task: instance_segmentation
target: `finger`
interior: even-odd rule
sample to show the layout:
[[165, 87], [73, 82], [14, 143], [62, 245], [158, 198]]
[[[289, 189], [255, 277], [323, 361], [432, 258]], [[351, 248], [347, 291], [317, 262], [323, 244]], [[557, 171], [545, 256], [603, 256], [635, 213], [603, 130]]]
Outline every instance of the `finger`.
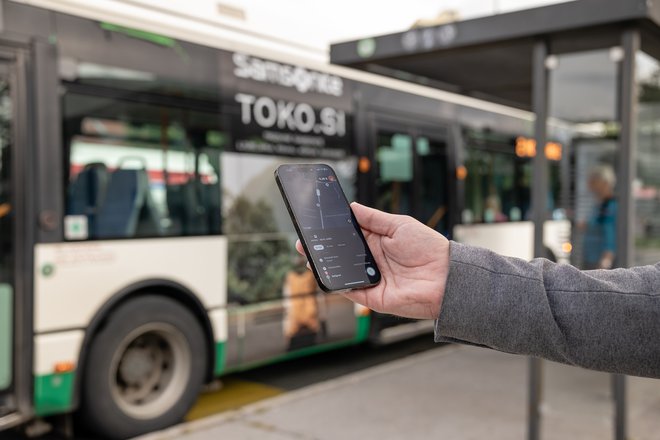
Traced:
[[381, 235], [391, 236], [394, 232], [401, 221], [399, 216], [391, 214], [353, 202], [351, 205], [353, 211], [360, 226], [365, 229]]
[[369, 307], [368, 303], [368, 299], [367, 295], [365, 291], [367, 289], [358, 289], [349, 291], [345, 292], [342, 292], [342, 295], [348, 299], [356, 303], [366, 307]]
[[297, 240], [295, 246], [296, 250], [302, 255], [305, 256], [305, 253], [302, 245], [300, 241], [301, 240]]
[[312, 269], [311, 270], [311, 266], [309, 262], [309, 260], [306, 264], [307, 269], [311, 271]]

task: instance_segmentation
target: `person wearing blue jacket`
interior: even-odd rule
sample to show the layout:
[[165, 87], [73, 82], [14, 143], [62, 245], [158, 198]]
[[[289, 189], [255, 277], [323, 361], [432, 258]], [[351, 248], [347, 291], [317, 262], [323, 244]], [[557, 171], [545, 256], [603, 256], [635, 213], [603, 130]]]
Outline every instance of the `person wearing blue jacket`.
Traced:
[[614, 197], [614, 188], [616, 184], [616, 177], [612, 168], [608, 165], [600, 165], [593, 168], [589, 174], [588, 187], [596, 198], [597, 202], [593, 213], [586, 225], [584, 239], [584, 269], [609, 269], [613, 267], [616, 254], [616, 227], [617, 203]]

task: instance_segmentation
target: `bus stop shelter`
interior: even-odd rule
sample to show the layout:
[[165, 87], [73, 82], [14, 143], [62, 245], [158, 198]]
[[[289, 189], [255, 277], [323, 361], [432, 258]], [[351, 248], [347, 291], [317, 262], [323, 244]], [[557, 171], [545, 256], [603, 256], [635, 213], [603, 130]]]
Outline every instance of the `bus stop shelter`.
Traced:
[[[551, 127], [568, 125], [578, 131], [597, 132], [596, 138], [608, 139], [611, 145], [611, 161], [617, 175], [617, 248], [615, 266], [624, 267], [646, 263], [642, 255], [658, 256], [641, 247], [653, 229], [646, 222], [641, 233], [634, 226], [640, 224], [640, 187], [657, 188], [660, 183], [648, 184], [646, 174], [660, 174], [660, 168], [649, 172], [649, 164], [655, 164], [659, 153], [655, 142], [648, 140], [648, 133], [655, 133], [654, 120], [660, 120], [660, 113], [649, 113], [660, 98], [660, 63], [660, 0], [577, 0], [544, 7], [408, 30], [402, 32], [365, 38], [332, 45], [330, 55], [332, 63], [393, 77], [533, 112], [535, 145], [546, 145]], [[531, 358], [529, 379], [528, 438], [539, 439], [542, 374], [542, 362]], [[533, 156], [532, 206], [545, 207], [548, 194], [548, 163], [546, 153]], [[626, 435], [625, 377], [613, 375], [614, 417], [614, 438], [623, 440]], [[543, 255], [543, 224], [550, 214], [546, 209], [534, 209], [534, 254]]]

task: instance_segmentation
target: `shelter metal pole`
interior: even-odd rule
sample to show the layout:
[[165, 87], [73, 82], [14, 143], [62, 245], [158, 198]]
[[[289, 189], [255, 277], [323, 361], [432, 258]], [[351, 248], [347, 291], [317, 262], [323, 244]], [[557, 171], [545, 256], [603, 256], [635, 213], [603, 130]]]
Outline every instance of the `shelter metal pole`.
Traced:
[[619, 117], [621, 126], [620, 131], [620, 147], [618, 152], [617, 187], [617, 249], [616, 264], [620, 267], [630, 267], [633, 263], [634, 221], [635, 217], [632, 187], [636, 174], [636, 125], [637, 91], [635, 80], [635, 57], [640, 45], [638, 30], [632, 29], [624, 31], [622, 38], [624, 57], [621, 63], [619, 74], [620, 93]]
[[539, 358], [533, 357], [529, 357], [528, 402], [528, 415], [527, 438], [530, 440], [540, 440], [541, 417], [540, 409], [542, 398], [543, 361]]
[[[616, 264], [620, 267], [630, 267], [633, 263], [633, 248], [635, 216], [632, 186], [636, 176], [636, 116], [637, 112], [636, 55], [640, 47], [640, 35], [637, 29], [632, 28], [623, 30], [621, 44], [624, 52], [624, 56], [619, 69], [619, 98], [618, 115], [621, 126], [620, 133], [620, 147], [618, 152], [617, 171], [618, 180], [617, 197], [618, 208], [617, 217], [617, 249]], [[627, 409], [626, 378], [622, 375], [612, 375], [612, 392], [614, 403], [614, 439], [619, 440], [625, 440], [627, 431]]]
[[[547, 135], [548, 92], [548, 74], [545, 63], [548, 52], [548, 47], [546, 41], [540, 40], [535, 43], [532, 58], [532, 109], [535, 114], [534, 136], [536, 141], [536, 152], [533, 162], [534, 178], [532, 184], [532, 200], [534, 228], [534, 256], [544, 256], [543, 227], [546, 217], [546, 211], [548, 191], [548, 174], [545, 147]], [[541, 415], [540, 410], [542, 398], [542, 360], [535, 358], [529, 358], [528, 416], [527, 439], [532, 440], [538, 440], [540, 436]]]

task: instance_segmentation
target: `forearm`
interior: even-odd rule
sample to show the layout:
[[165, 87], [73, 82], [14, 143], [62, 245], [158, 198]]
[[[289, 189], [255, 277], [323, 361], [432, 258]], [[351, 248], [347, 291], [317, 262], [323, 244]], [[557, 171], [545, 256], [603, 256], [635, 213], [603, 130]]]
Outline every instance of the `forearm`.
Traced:
[[452, 242], [450, 250], [450, 269], [439, 318], [436, 324], [436, 341], [460, 342], [485, 346], [502, 351], [536, 356], [556, 361], [604, 371], [655, 377], [660, 377], [660, 265], [623, 270], [582, 272], [569, 265], [559, 265], [540, 258], [531, 262], [501, 256], [486, 250], [458, 244]]

